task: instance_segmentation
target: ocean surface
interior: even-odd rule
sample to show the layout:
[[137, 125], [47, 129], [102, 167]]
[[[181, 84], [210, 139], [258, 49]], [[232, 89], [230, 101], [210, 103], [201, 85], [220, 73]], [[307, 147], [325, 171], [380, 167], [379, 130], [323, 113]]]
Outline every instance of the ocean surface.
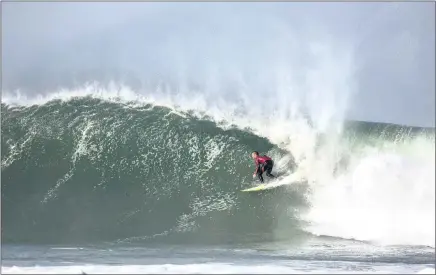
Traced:
[[[163, 104], [151, 99], [133, 99], [119, 94], [69, 91], [31, 100], [17, 97], [3, 97], [1, 107], [1, 147], [2, 273], [268, 273], [435, 273], [435, 129], [357, 121], [342, 121], [334, 127], [321, 128], [304, 116], [293, 119], [273, 118], [250, 120], [243, 113], [229, 115], [221, 109], [193, 108], [193, 104], [182, 106], [171, 103]], [[269, 155], [276, 161], [272, 172], [283, 176], [276, 188], [259, 193], [243, 193], [239, 191], [255, 184], [251, 176], [254, 168], [250, 155], [253, 149]]]

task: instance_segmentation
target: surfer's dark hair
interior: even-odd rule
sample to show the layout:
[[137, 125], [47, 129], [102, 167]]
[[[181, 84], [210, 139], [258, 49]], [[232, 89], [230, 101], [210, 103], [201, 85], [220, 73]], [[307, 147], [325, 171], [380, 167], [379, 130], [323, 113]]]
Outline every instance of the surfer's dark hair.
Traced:
[[256, 153], [254, 154], [259, 155], [259, 152], [257, 151], [253, 151], [253, 153]]

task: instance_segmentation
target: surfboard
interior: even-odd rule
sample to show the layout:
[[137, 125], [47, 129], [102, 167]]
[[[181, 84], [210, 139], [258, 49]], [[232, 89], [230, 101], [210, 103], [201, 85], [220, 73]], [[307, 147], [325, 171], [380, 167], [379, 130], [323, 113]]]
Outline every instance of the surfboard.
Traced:
[[267, 185], [268, 184], [262, 184], [249, 188], [241, 190], [243, 192], [253, 192], [260, 191], [264, 190], [268, 188]]
[[298, 182], [302, 180], [301, 175], [300, 175], [296, 173], [290, 175], [284, 176], [280, 176], [277, 178], [266, 183], [260, 184], [256, 186], [249, 188], [241, 190], [243, 192], [257, 192], [261, 191], [275, 188], [279, 186], [286, 185], [293, 183]]

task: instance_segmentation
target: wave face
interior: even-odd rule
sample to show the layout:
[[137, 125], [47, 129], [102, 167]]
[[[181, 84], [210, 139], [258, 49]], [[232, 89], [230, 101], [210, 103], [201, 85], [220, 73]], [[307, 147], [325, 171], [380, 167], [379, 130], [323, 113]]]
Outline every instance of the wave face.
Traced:
[[[181, 116], [164, 107], [155, 107], [148, 105], [136, 108], [129, 108], [124, 105], [85, 97], [64, 102], [54, 101], [41, 105], [13, 108], [2, 104], [2, 190], [4, 242], [30, 242], [37, 240], [44, 242], [112, 241], [118, 239], [184, 232], [197, 230], [196, 238], [203, 234], [210, 240], [216, 235], [234, 236], [238, 234], [267, 234], [280, 211], [275, 210], [280, 204], [280, 196], [269, 194], [265, 196], [241, 196], [239, 190], [251, 184], [252, 162], [249, 158], [251, 151], [260, 150], [278, 158], [284, 153], [265, 139], [244, 131], [233, 129], [224, 130], [211, 121], [201, 120], [189, 115]], [[297, 204], [303, 203], [288, 195], [283, 196]]]
[[[61, 100], [55, 99], [28, 105], [2, 104], [2, 209], [3, 241], [7, 243], [78, 243], [106, 241], [111, 242], [169, 242], [232, 243], [287, 240], [297, 241], [310, 234], [393, 244], [434, 245], [434, 130], [368, 122], [347, 122], [339, 135], [317, 131], [304, 119], [286, 124], [279, 120], [261, 124], [269, 130], [263, 132], [246, 122], [235, 123], [229, 127], [215, 118], [152, 104], [138, 104], [81, 95]], [[276, 160], [275, 173], [292, 174], [296, 165], [307, 181], [282, 186], [268, 192], [245, 194], [238, 191], [251, 185], [253, 165], [248, 155], [254, 150], [267, 153]]]

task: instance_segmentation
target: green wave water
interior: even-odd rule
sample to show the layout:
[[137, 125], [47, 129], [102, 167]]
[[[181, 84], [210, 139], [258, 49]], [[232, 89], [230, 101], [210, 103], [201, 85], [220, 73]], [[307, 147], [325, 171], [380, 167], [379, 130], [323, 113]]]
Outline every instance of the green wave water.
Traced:
[[245, 234], [263, 232], [274, 222], [269, 207], [261, 207], [256, 212], [249, 212], [252, 208], [273, 203], [278, 198], [241, 196], [238, 190], [251, 184], [252, 163], [249, 157], [251, 151], [258, 150], [278, 156], [283, 153], [265, 139], [237, 129], [223, 130], [212, 122], [173, 114], [170, 109], [150, 105], [139, 108], [126, 108], [121, 104], [86, 98], [63, 102], [55, 101], [39, 106], [12, 108], [2, 104], [2, 177], [3, 241], [8, 242], [53, 242], [110, 241], [135, 237], [147, 239], [151, 236], [164, 234], [199, 231], [196, 235], [207, 234], [206, 240], [212, 240], [211, 235], [233, 235], [238, 232]]

